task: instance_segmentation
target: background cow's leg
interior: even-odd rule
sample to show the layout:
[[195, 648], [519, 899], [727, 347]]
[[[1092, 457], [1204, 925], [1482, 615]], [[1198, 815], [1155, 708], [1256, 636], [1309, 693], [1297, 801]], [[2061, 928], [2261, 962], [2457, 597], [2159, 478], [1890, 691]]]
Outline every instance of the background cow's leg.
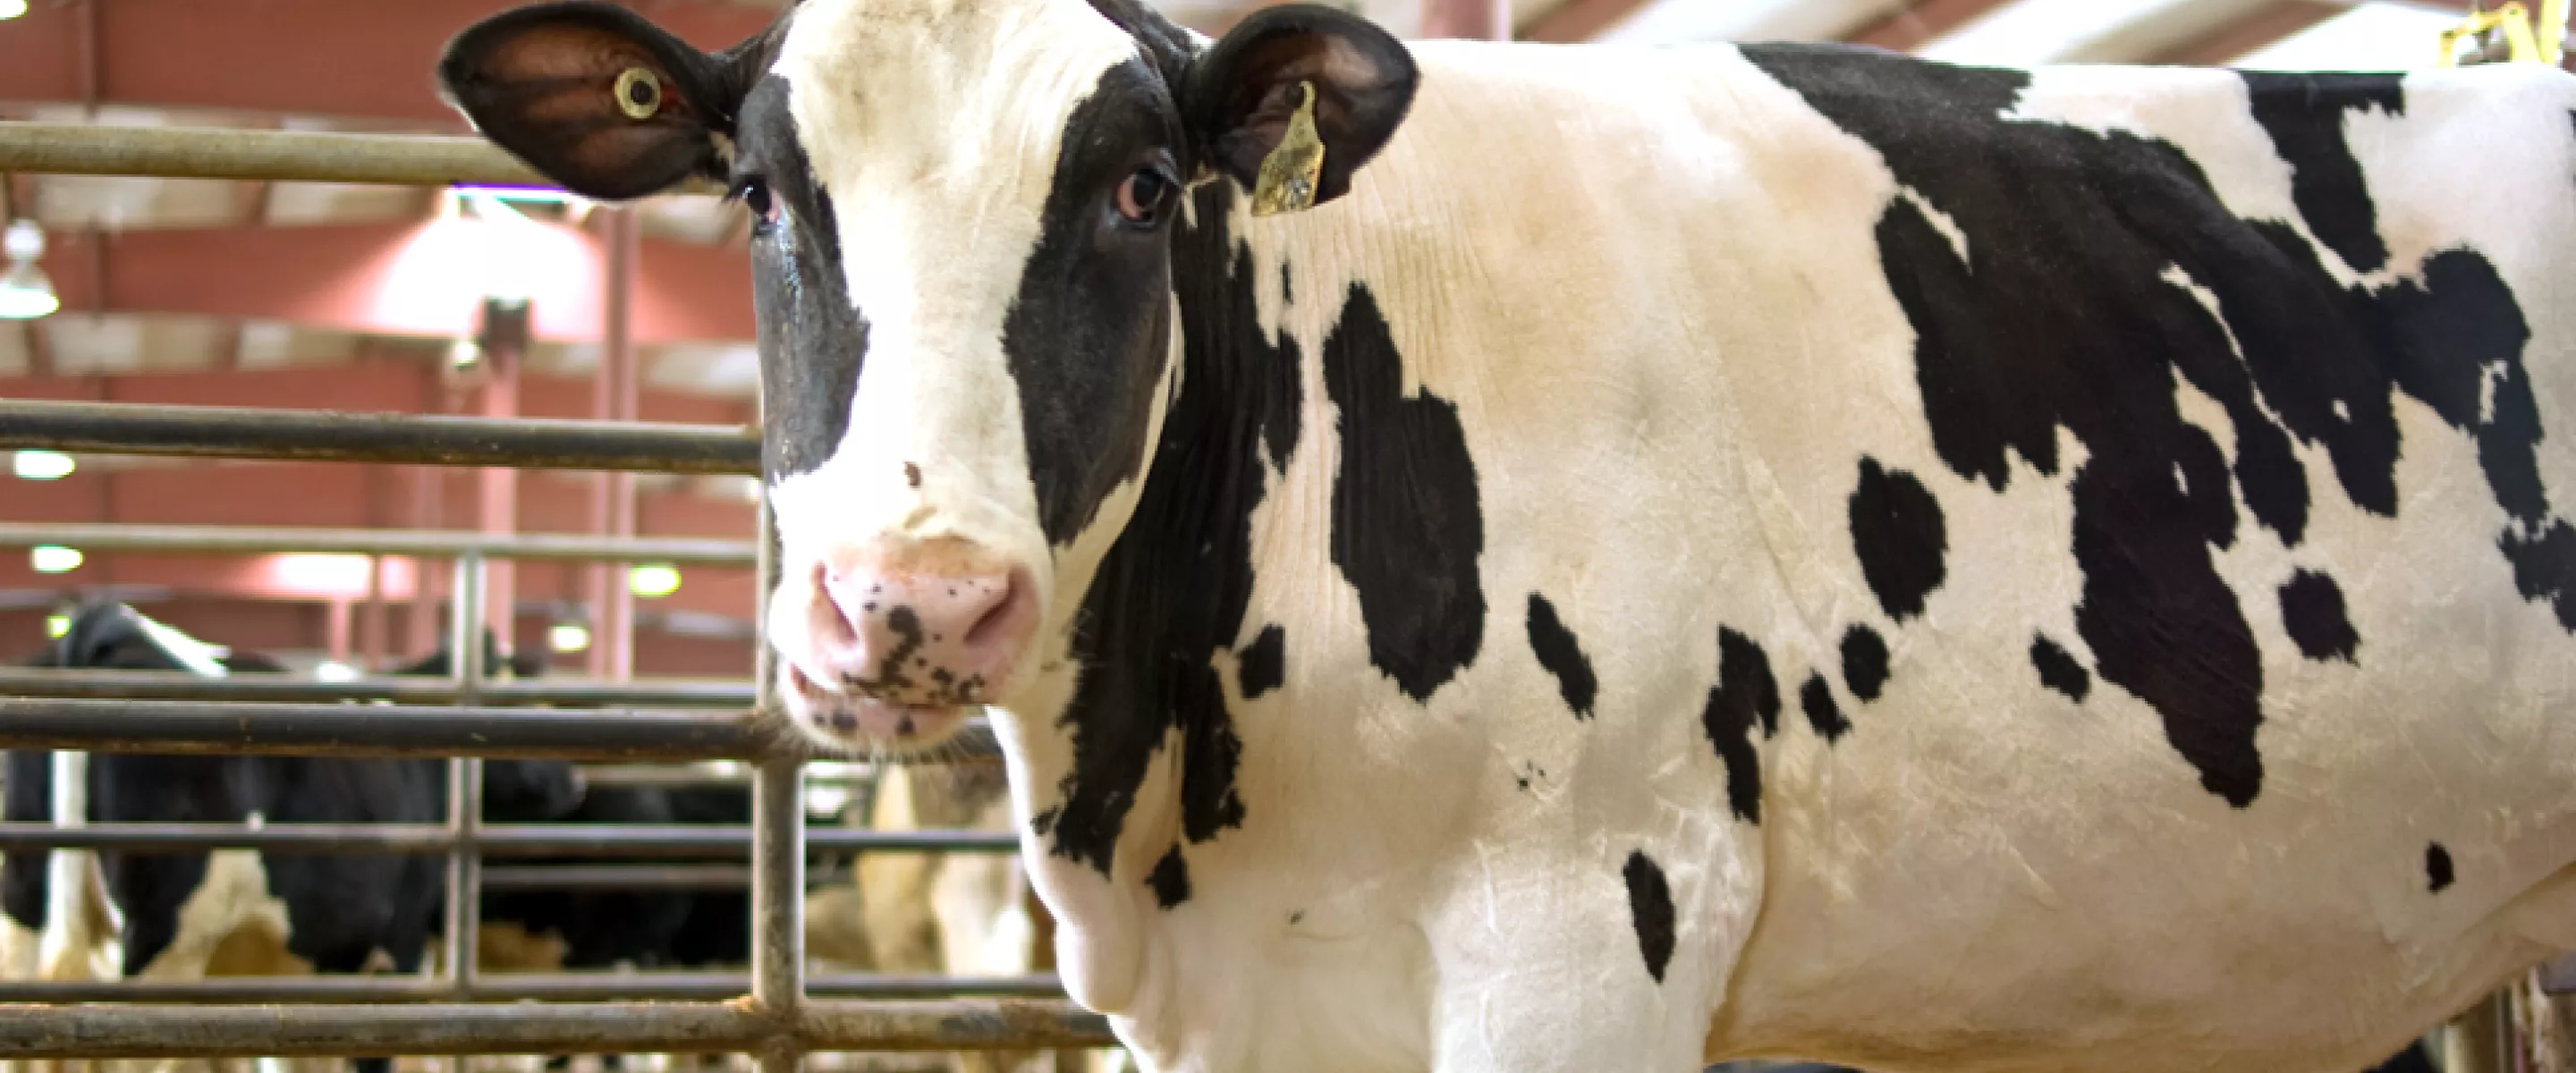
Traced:
[[2503, 995], [2497, 994], [2482, 999], [2449, 1024], [2449, 1030], [2443, 1034], [2444, 1068], [2447, 1073], [2509, 1073], [2512, 1068], [2505, 1044], [2508, 1021]]

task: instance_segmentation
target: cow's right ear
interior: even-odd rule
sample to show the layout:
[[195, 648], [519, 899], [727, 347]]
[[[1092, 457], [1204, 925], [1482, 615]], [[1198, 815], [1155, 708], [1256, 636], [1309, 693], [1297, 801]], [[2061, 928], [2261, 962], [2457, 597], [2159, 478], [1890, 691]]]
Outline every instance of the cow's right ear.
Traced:
[[626, 200], [662, 191], [694, 175], [719, 175], [723, 162], [715, 134], [730, 134], [739, 97], [722, 61], [697, 50], [625, 8], [598, 2], [561, 2], [522, 7], [490, 18], [464, 31], [450, 44], [437, 69], [445, 94], [486, 137], [574, 193], [600, 200]]

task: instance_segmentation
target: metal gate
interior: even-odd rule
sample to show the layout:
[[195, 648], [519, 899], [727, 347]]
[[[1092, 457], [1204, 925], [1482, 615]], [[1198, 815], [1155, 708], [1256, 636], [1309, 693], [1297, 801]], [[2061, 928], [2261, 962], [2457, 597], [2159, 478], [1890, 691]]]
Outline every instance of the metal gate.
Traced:
[[[0, 823], [0, 848], [253, 849], [276, 853], [441, 852], [449, 859], [441, 978], [252, 978], [143, 984], [0, 983], [0, 1010], [0, 1059], [695, 1052], [750, 1052], [764, 1071], [794, 1070], [809, 1050], [930, 1051], [1114, 1046], [1102, 1019], [1064, 1000], [1053, 977], [977, 980], [850, 975], [807, 979], [803, 946], [806, 849], [1016, 852], [1013, 836], [956, 831], [805, 830], [803, 746], [759, 715], [773, 679], [770, 652], [760, 645], [754, 691], [736, 686], [485, 681], [478, 631], [484, 563], [492, 558], [757, 563], [764, 606], [774, 577], [774, 539], [765, 507], [756, 543], [414, 532], [0, 524], [0, 548], [49, 543], [150, 550], [337, 552], [450, 559], [455, 563], [448, 679], [264, 682], [137, 673], [0, 670], [0, 749], [451, 758], [447, 822], [437, 825], [104, 823]], [[723, 427], [0, 400], [0, 449], [389, 463], [757, 475], [760, 443], [750, 431]], [[753, 918], [750, 975], [585, 973], [483, 978], [474, 963], [477, 898], [487, 876], [514, 884], [549, 878], [483, 869], [484, 856], [704, 856], [747, 841]], [[435, 185], [545, 183], [480, 139], [0, 123], [0, 175], [17, 172]], [[481, 757], [614, 761], [743, 760], [753, 764], [751, 827], [484, 824], [480, 818]], [[708, 876], [671, 869], [591, 877], [598, 882], [707, 883]], [[977, 732], [968, 747], [990, 753], [990, 734]]]

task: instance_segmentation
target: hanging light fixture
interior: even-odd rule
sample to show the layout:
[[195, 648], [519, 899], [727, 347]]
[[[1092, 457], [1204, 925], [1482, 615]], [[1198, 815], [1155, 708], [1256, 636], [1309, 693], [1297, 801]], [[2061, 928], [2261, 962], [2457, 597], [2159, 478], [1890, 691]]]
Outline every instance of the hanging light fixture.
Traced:
[[43, 229], [32, 219], [20, 219], [10, 223], [0, 235], [0, 254], [5, 254], [6, 268], [0, 271], [0, 319], [36, 319], [55, 312], [60, 304], [51, 280], [36, 264], [45, 247]]

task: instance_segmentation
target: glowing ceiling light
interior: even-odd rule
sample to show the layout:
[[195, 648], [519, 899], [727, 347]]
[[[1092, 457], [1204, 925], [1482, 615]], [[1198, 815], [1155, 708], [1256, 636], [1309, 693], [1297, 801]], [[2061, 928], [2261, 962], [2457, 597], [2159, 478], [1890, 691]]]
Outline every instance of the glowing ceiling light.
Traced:
[[85, 559], [78, 549], [55, 545], [39, 545], [30, 550], [30, 561], [32, 569], [40, 573], [54, 574], [67, 573], [80, 567]]
[[357, 680], [362, 676], [357, 668], [341, 662], [325, 660], [317, 665], [314, 672], [317, 679], [324, 682], [343, 683]]
[[530, 187], [516, 187], [469, 185], [459, 185], [451, 188], [459, 196], [487, 198], [504, 202], [513, 201], [536, 204], [576, 204], [582, 199], [565, 190]]
[[675, 567], [661, 564], [637, 565], [630, 570], [630, 591], [641, 597], [654, 598], [667, 596], [676, 591], [681, 583], [681, 575]]
[[69, 615], [61, 614], [48, 615], [45, 625], [48, 638], [58, 639], [66, 635], [71, 628], [72, 620]]
[[0, 20], [14, 19], [27, 14], [29, 7], [27, 0], [0, 0]]
[[35, 264], [46, 248], [41, 227], [30, 218], [11, 222], [0, 234], [0, 254], [6, 254], [7, 268], [0, 271], [0, 319], [34, 319], [49, 315], [59, 309], [59, 301], [50, 278]]
[[548, 636], [550, 649], [559, 653], [568, 653], [584, 651], [590, 647], [592, 641], [590, 632], [586, 625], [576, 622], [563, 622], [552, 625]]
[[16, 476], [25, 480], [47, 481], [59, 479], [74, 472], [77, 464], [71, 455], [49, 450], [21, 450], [15, 453], [13, 469]]

